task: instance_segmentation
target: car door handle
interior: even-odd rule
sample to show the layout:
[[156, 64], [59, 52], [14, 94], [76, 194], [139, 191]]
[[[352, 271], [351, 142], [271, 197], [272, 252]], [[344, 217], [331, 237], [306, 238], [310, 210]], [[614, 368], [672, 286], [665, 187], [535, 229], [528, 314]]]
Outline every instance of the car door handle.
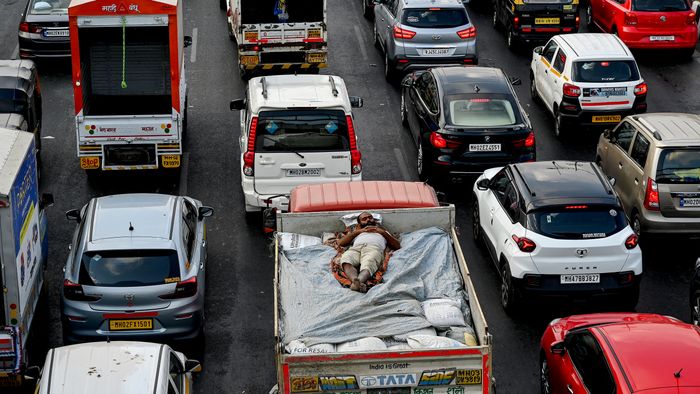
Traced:
[[548, 74], [548, 70], [546, 68], [544, 71], [545, 74]]
[[207, 243], [206, 241], [202, 241], [202, 248], [206, 248], [207, 244]]
[[567, 385], [567, 389], [569, 393], [573, 394], [574, 392], [574, 391], [571, 386], [572, 385]]
[[621, 162], [618, 163], [618, 168], [621, 169], [623, 168], [623, 166]]
[[635, 178], [634, 181], [635, 185], [639, 185], [639, 181], [638, 178]]
[[274, 160], [266, 159], [262, 159], [264, 160], [260, 160], [258, 163], [262, 165], [272, 165], [276, 163], [276, 161]]

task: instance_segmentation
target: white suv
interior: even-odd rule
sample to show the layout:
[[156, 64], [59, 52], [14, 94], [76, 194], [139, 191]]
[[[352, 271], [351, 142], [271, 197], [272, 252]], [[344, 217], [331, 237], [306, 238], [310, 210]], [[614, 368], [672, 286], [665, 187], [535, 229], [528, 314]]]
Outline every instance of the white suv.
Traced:
[[514, 312], [525, 296], [560, 296], [581, 297], [616, 296], [622, 308], [634, 308], [637, 302], [642, 271], [642, 255], [635, 235], [628, 223], [618, 198], [609, 182], [597, 165], [589, 162], [550, 161], [512, 164], [505, 167], [486, 170], [474, 185], [473, 232], [476, 243], [484, 242], [501, 276], [501, 302], [507, 313]]
[[530, 71], [531, 93], [533, 100], [540, 99], [553, 116], [555, 121], [555, 133], [559, 138], [576, 126], [610, 126], [619, 123], [624, 116], [645, 112], [647, 108], [646, 100], [647, 86], [641, 76], [635, 60], [629, 49], [617, 36], [603, 33], [578, 33], [553, 36], [544, 47], [536, 47], [533, 52]]
[[288, 195], [295, 186], [302, 184], [349, 181], [360, 181], [362, 172], [361, 154], [358, 148], [351, 107], [362, 107], [362, 98], [349, 96], [343, 79], [337, 76], [319, 75], [280, 75], [253, 78], [248, 83], [245, 99], [231, 101], [231, 110], [240, 110], [240, 148], [242, 189], [245, 197], [245, 210], [247, 214], [259, 212], [266, 206], [286, 211], [288, 206]]

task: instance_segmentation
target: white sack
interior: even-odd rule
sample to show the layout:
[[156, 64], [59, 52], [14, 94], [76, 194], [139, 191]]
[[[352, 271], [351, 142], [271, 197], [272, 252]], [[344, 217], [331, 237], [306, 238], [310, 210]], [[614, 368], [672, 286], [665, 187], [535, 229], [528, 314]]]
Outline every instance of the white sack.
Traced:
[[281, 247], [285, 250], [289, 250], [301, 248], [309, 246], [318, 245], [322, 244], [321, 238], [307, 235], [292, 233], [279, 232], [277, 235], [279, 239]]
[[465, 345], [459, 342], [449, 338], [437, 336], [419, 335], [412, 335], [407, 338], [408, 344], [411, 348], [418, 349], [433, 348], [459, 348], [466, 347]]
[[430, 299], [420, 303], [423, 309], [427, 320], [435, 327], [465, 326], [466, 325], [463, 313], [462, 313], [459, 302], [451, 299]]
[[423, 335], [436, 336], [437, 334], [435, 328], [431, 327], [427, 327], [422, 329], [411, 331], [404, 334], [395, 335], [392, 337], [396, 340], [401, 341], [406, 341], [408, 336], [411, 335]]

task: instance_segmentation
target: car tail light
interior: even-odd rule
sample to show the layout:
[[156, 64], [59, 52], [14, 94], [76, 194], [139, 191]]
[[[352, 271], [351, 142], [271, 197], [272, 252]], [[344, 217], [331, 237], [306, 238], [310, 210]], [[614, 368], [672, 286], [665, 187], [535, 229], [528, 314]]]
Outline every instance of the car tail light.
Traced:
[[399, 26], [394, 26], [393, 28], [393, 32], [394, 38], [399, 39], [412, 39], [416, 34], [416, 32], [398, 27]]
[[637, 96], [644, 95], [647, 93], [647, 84], [644, 82], [641, 83], [635, 86], [634, 90], [634, 94]]
[[81, 284], [72, 282], [66, 278], [64, 281], [63, 292], [65, 298], [69, 300], [76, 301], [86, 301], [91, 302], [100, 300], [102, 298], [100, 296], [92, 295], [87, 295], [85, 294]]
[[660, 210], [659, 201], [659, 197], [658, 188], [656, 182], [652, 178], [648, 178], [644, 202], [644, 206], [647, 210], [656, 211]]
[[572, 84], [567, 83], [563, 83], [563, 95], [570, 97], [579, 97], [581, 93], [581, 89], [577, 86]]
[[432, 132], [430, 135], [430, 141], [431, 145], [437, 148], [442, 149], [447, 147], [447, 140], [440, 134], [436, 132]]
[[243, 159], [243, 172], [245, 176], [253, 176], [254, 174], [255, 143], [258, 120], [257, 116], [251, 119], [250, 127], [248, 135], [248, 139], [247, 150], [244, 154]]
[[177, 299], [191, 297], [196, 295], [197, 291], [197, 277], [195, 276], [188, 279], [177, 283], [174, 293], [160, 295], [159, 298], [164, 299]]
[[588, 206], [586, 205], [569, 205], [564, 207], [566, 208], [564, 209], [588, 209]]
[[536, 143], [534, 131], [530, 131], [526, 138], [524, 139], [514, 140], [513, 143], [514, 147], [519, 148], [534, 148]]
[[513, 19], [513, 23], [515, 29], [516, 27], [516, 30], [519, 26], [519, 17], [515, 17]]
[[638, 236], [635, 234], [631, 234], [625, 241], [625, 247], [630, 250], [635, 248], [638, 244]]
[[626, 272], [622, 272], [618, 273], [618, 282], [623, 285], [633, 283], [634, 281], [634, 272], [630, 271], [624, 271]]
[[525, 278], [526, 286], [531, 287], [541, 287], [541, 279], [542, 279], [540, 275], [532, 274], [528, 274], [523, 278]]
[[534, 251], [536, 247], [536, 246], [535, 242], [525, 237], [519, 237], [515, 235], [512, 235], [512, 239], [514, 240], [518, 247], [522, 252], [529, 253]]
[[687, 15], [687, 19], [686, 21], [688, 25], [694, 25], [697, 23], [696, 20], [696, 13], [694, 12], [692, 12]]
[[352, 174], [360, 174], [362, 170], [361, 153], [357, 147], [355, 130], [354, 129], [354, 124], [351, 116], [346, 114], [346, 120], [350, 144], [351, 164], [351, 170]]
[[20, 23], [19, 30], [23, 32], [32, 33], [39, 33], [42, 31], [42, 27], [38, 25], [30, 23], [25, 22], [21, 22], [23, 23]]
[[474, 27], [470, 27], [468, 28], [457, 32], [457, 35], [462, 39], [476, 38], [476, 28]]
[[627, 25], [637, 25], [638, 21], [636, 14], [635, 14], [631, 12], [626, 12], [624, 16], [624, 24]]

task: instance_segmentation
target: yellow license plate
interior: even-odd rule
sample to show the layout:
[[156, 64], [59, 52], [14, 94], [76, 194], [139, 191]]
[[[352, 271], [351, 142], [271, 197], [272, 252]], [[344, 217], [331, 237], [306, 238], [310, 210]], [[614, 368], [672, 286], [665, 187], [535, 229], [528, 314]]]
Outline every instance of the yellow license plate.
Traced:
[[258, 33], [256, 32], [245, 32], [244, 35], [245, 40], [248, 41], [257, 41], [258, 39]]
[[593, 116], [592, 118], [592, 122], [595, 123], [607, 123], [620, 122], [621, 120], [621, 115], [607, 115], [605, 116]]
[[307, 55], [308, 62], [311, 63], [324, 63], [326, 60], [326, 55], [322, 53], [311, 53]]
[[178, 168], [180, 165], [180, 155], [163, 155], [161, 158], [162, 166], [165, 168]]
[[18, 375], [12, 374], [10, 375], [0, 376], [0, 387], [20, 387], [22, 382], [22, 378], [21, 375]]
[[256, 65], [259, 63], [259, 59], [257, 55], [252, 56], [246, 55], [244, 55], [240, 57], [240, 64], [242, 65], [251, 66]]
[[127, 320], [109, 320], [109, 328], [111, 331], [130, 330], [142, 330], [153, 329], [153, 319], [131, 319]]
[[459, 385], [463, 385], [482, 384], [482, 370], [457, 370], [456, 378], [455, 383]]
[[535, 24], [559, 24], [560, 22], [560, 18], [535, 18]]
[[80, 164], [82, 169], [96, 169], [100, 168], [100, 158], [98, 157], [80, 157]]
[[319, 29], [311, 29], [309, 30], [308, 31], [308, 38], [320, 38], [321, 36], [321, 30]]

